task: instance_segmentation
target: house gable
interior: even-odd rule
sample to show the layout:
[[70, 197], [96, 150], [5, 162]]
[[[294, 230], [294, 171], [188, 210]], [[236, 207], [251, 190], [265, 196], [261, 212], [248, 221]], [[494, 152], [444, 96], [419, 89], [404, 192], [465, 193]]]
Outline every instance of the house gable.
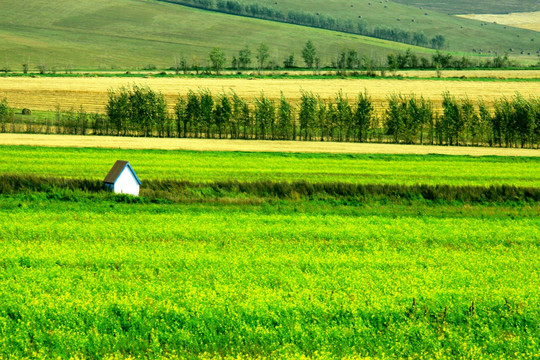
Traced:
[[104, 180], [104, 183], [109, 184], [115, 184], [118, 179], [126, 168], [128, 168], [133, 177], [139, 186], [142, 183], [139, 179], [131, 166], [128, 161], [117, 160], [116, 162], [107, 175]]
[[125, 161], [118, 160], [114, 165], [104, 180], [105, 186], [106, 188], [115, 192], [116, 193], [121, 193], [135, 195], [137, 196], [139, 193], [139, 187], [141, 182], [134, 171], [129, 162]]

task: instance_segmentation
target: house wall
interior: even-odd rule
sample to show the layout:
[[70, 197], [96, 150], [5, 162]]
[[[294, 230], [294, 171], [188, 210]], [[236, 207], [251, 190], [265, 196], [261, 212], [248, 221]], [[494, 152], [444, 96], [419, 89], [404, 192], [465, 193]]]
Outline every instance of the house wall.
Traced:
[[120, 193], [129, 194], [137, 196], [139, 195], [139, 186], [136, 180], [133, 176], [130, 170], [126, 166], [123, 171], [118, 178], [114, 185], [114, 193]]

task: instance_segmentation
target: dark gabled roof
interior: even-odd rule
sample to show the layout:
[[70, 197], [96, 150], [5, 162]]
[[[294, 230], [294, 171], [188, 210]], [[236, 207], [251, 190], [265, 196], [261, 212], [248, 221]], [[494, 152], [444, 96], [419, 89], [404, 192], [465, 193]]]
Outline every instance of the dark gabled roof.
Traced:
[[113, 184], [114, 184], [123, 171], [126, 167], [126, 165], [140, 186], [141, 183], [128, 161], [117, 160], [116, 162], [107, 175], [104, 180], [104, 183]]

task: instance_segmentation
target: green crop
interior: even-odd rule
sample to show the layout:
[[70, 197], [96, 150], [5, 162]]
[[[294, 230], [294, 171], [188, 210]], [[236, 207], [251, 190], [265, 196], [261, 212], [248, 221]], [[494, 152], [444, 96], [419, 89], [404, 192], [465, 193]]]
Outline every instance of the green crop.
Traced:
[[536, 270], [540, 264], [540, 223], [537, 206], [466, 206], [396, 205], [337, 206], [312, 203], [304, 200], [256, 205], [192, 204], [129, 204], [110, 198], [77, 193], [75, 199], [52, 200], [44, 193], [3, 195], [0, 201], [0, 357], [165, 358], [356, 358], [360, 357], [387, 358], [530, 358], [539, 352], [540, 280]]
[[[383, 155], [323, 155], [10, 147], [0, 147], [0, 358], [121, 359], [127, 358], [176, 359], [359, 359], [422, 358], [529, 359], [540, 353], [540, 219], [538, 158]], [[137, 198], [100, 192], [100, 182], [116, 159], [129, 160], [143, 181], [142, 197]], [[479, 194], [492, 193], [485, 201], [471, 201]], [[392, 186], [352, 186], [352, 184], [392, 184]], [[457, 196], [444, 197], [446, 188]]]
[[452, 156], [432, 155], [428, 156], [414, 155], [343, 155], [268, 153], [245, 153], [137, 150], [85, 149], [25, 147], [0, 147], [0, 174], [5, 173], [77, 178], [103, 179], [116, 159], [129, 160], [141, 180], [164, 179], [173, 179], [198, 182], [207, 182], [227, 180], [248, 181], [272, 180], [278, 181], [340, 182], [367, 184], [371, 183], [396, 184], [497, 185], [502, 184], [531, 187], [540, 187], [540, 158], [519, 158]]

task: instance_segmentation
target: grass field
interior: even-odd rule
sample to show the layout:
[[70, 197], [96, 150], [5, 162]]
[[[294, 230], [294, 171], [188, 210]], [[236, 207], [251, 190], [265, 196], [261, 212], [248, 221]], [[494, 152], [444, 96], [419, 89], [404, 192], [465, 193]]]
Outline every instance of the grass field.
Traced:
[[[62, 0], [53, 2], [41, 0], [23, 6], [19, 1], [9, 0], [0, 2], [0, 12], [11, 15], [0, 19], [0, 50], [4, 55], [0, 62], [14, 69], [22, 70], [22, 64], [27, 61], [32, 69], [41, 64], [62, 71], [67, 67], [96, 69], [127, 68], [142, 68], [150, 64], [162, 67], [175, 66], [175, 58], [185, 57], [191, 66], [194, 55], [199, 66], [208, 64], [208, 55], [213, 47], [221, 47], [230, 58], [246, 45], [250, 46], [253, 52], [264, 41], [271, 50], [270, 56], [280, 63], [293, 51], [298, 57], [304, 43], [310, 39], [316, 40], [325, 64], [343, 47], [354, 48], [377, 59], [390, 51], [404, 51], [411, 46], [376, 39], [304, 27], [226, 15], [183, 7], [178, 5], [142, 0], [116, 0], [113, 4], [107, 0], [89, 1]], [[427, 54], [435, 51], [412, 47], [416, 51]], [[253, 66], [256, 61], [253, 53]], [[243, 37], [238, 40], [239, 33]]]
[[526, 12], [503, 14], [477, 14], [461, 15], [461, 17], [476, 20], [490, 22], [496, 22], [499, 24], [507, 25], [515, 27], [527, 29], [535, 31], [540, 32], [540, 11], [533, 12]]
[[0, 148], [0, 173], [25, 174], [60, 177], [102, 179], [117, 159], [130, 160], [141, 179], [173, 179], [198, 182], [206, 182], [226, 180], [249, 181], [289, 181], [328, 182], [337, 181], [350, 183], [421, 184], [478, 185], [492, 185], [501, 184], [532, 187], [540, 187], [538, 173], [540, 166], [540, 157], [484, 157], [423, 155], [318, 154], [180, 151], [59, 148], [9, 146]]
[[424, 214], [403, 216], [371, 210], [369, 215], [301, 211], [285, 204], [270, 206], [245, 206], [133, 205], [101, 200], [70, 202], [34, 196], [2, 197], [0, 208], [1, 256], [0, 355], [4, 357], [155, 358], [280, 358], [325, 359], [370, 357], [375, 358], [532, 358], [538, 353], [539, 279], [534, 270], [539, 264], [540, 222], [529, 209], [515, 212], [504, 207], [478, 208], [464, 217], [461, 210], [447, 210], [446, 217], [429, 216], [430, 208], [417, 209]]
[[[46, 188], [41, 191], [21, 191], [0, 196], [0, 358], [40, 358], [261, 359], [421, 358], [530, 359], [539, 353], [540, 281], [538, 276], [540, 235], [539, 204], [534, 202], [474, 203], [397, 199], [360, 202], [338, 197], [313, 199], [301, 196], [294, 199], [267, 197], [253, 199], [242, 193], [228, 194], [234, 198], [215, 199], [202, 193], [203, 202], [156, 203], [100, 193]], [[333, 182], [404, 184], [426, 183], [481, 186], [500, 184], [540, 188], [538, 158], [492, 157], [238, 153], [18, 147], [0, 147], [0, 175], [7, 173], [102, 179], [116, 158], [129, 159], [142, 179], [172, 179], [208, 182], [220, 180]]]
[[[529, 31], [521, 33], [519, 29], [505, 28], [501, 25], [491, 24], [483, 24], [478, 21], [464, 21], [465, 19], [449, 15], [445, 12], [427, 11], [414, 6], [408, 6], [394, 2], [362, 0], [353, 2], [345, 0], [328, 1], [324, 0], [299, 1], [291, 0], [282, 0], [278, 2], [271, 0], [261, 0], [261, 4], [286, 13], [290, 10], [303, 11], [313, 14], [328, 15], [355, 23], [361, 18], [368, 26], [382, 26], [415, 32], [423, 32], [429, 39], [438, 34], [444, 35], [448, 43], [444, 50], [457, 51], [472, 53], [475, 48], [479, 53], [487, 54], [493, 52], [502, 53], [512, 47], [527, 52], [536, 53], [538, 45], [530, 41], [531, 38], [538, 38], [539, 34]], [[239, 0], [240, 3], [250, 3], [250, 0]]]
[[[299, 61], [301, 48], [309, 38], [315, 41], [323, 64], [329, 64], [342, 48], [353, 48], [377, 61], [383, 61], [389, 52], [404, 51], [408, 48], [428, 56], [436, 52], [431, 49], [419, 48], [399, 43], [311, 28], [209, 12], [156, 1], [134, 0], [117, 0], [113, 3], [104, 0], [90, 1], [61, 0], [53, 2], [42, 0], [22, 5], [20, 1], [7, 0], [0, 2], [0, 12], [9, 15], [0, 19], [0, 51], [3, 55], [0, 66], [21, 70], [23, 63], [28, 62], [33, 70], [40, 64], [61, 71], [65, 68], [105, 69], [118, 68], [142, 68], [150, 64], [160, 67], [169, 67], [175, 65], [175, 58], [185, 56], [191, 65], [194, 55], [199, 65], [205, 65], [211, 48], [218, 46], [224, 49], [229, 59], [246, 44], [254, 50], [262, 41], [271, 48], [271, 58], [280, 64], [293, 51]], [[351, 11], [350, 4], [342, 0], [329, 2], [317, 0], [309, 2], [310, 12], [323, 10], [341, 17], [358, 21], [359, 10], [371, 25], [383, 25], [424, 32], [431, 37], [441, 33], [447, 38], [450, 47], [443, 50], [455, 52], [459, 55], [494, 55], [495, 51], [501, 54], [510, 47], [524, 51], [525, 56], [517, 55], [523, 63], [536, 63], [537, 44], [530, 41], [537, 33], [522, 29], [507, 28], [497, 25], [481, 26], [481, 22], [433, 13], [426, 16], [422, 10], [393, 3], [385, 3], [386, 9], [376, 1], [370, 6], [363, 0]], [[306, 8], [303, 2], [287, 1], [282, 3], [290, 8]], [[240, 42], [238, 34], [243, 34]]]
[[253, 99], [263, 92], [268, 97], [278, 100], [282, 92], [287, 99], [294, 101], [300, 98], [302, 90], [310, 91], [324, 98], [334, 98], [340, 90], [351, 99], [356, 98], [360, 92], [367, 91], [379, 109], [383, 107], [389, 95], [396, 93], [421, 95], [437, 104], [442, 102], [443, 92], [448, 91], [456, 97], [468, 97], [473, 100], [482, 99], [489, 105], [496, 98], [507, 96], [512, 97], [517, 91], [526, 97], [538, 95], [538, 83], [534, 81], [475, 81], [396, 79], [273, 79], [197, 78], [160, 78], [136, 79], [113, 77], [115, 78], [24, 78], [14, 77], [12, 78], [0, 78], [0, 98], [6, 97], [11, 106], [21, 109], [26, 107], [35, 110], [54, 110], [58, 104], [63, 110], [78, 109], [81, 105], [86, 111], [103, 112], [107, 101], [107, 90], [135, 84], [146, 85], [156, 91], [162, 92], [172, 109], [179, 94], [186, 95], [190, 89], [195, 91], [200, 88], [207, 88], [215, 94], [232, 89], [242, 97]]
[[[540, 351], [540, 149], [515, 149], [311, 142], [136, 138], [95, 136], [0, 134], [0, 359], [87, 359], [292, 360], [331, 359], [534, 359]], [[405, 50], [410, 46], [351, 35], [209, 12], [148, 0], [0, 1], [0, 57], [0, 66], [16, 68], [23, 64], [99, 69], [173, 66], [175, 57], [196, 58], [202, 66], [211, 47], [222, 46], [229, 56], [245, 45], [269, 44], [272, 57], [279, 61], [310, 39], [315, 39], [326, 63], [345, 46], [381, 61], [387, 52]], [[391, 93], [423, 95], [438, 106], [444, 92], [490, 103], [503, 96], [538, 96], [538, 72], [524, 72], [516, 79], [321, 79], [66, 77], [0, 77], [0, 99], [6, 97], [10, 106], [35, 110], [39, 116], [52, 116], [55, 108], [103, 112], [109, 90], [138, 83], [163, 93], [172, 108], [178, 95], [206, 87], [215, 94], [232, 89], [249, 100], [263, 93], [274, 100], [282, 94], [295, 103], [304, 89], [330, 99], [340, 91], [351, 99], [366, 90], [380, 111]], [[534, 32], [475, 21], [382, 1], [349, 3], [342, 1], [264, 1], [260, 3], [322, 12], [357, 20], [360, 10], [371, 23], [394, 26], [398, 15], [407, 29], [443, 32], [454, 51], [524, 49], [534, 54], [522, 59], [536, 62]], [[116, 160], [128, 160], [142, 181], [140, 197], [104, 192], [102, 181]], [[450, 12], [465, 1], [441, 2], [432, 6]], [[443, 70], [443, 76], [485, 77], [479, 71], [455, 74]], [[491, 6], [493, 13], [518, 4], [511, 1]], [[488, 3], [482, 0], [469, 5], [470, 13]], [[488, 76], [514, 77], [513, 72], [496, 72]], [[430, 56], [434, 51], [412, 48]]]

